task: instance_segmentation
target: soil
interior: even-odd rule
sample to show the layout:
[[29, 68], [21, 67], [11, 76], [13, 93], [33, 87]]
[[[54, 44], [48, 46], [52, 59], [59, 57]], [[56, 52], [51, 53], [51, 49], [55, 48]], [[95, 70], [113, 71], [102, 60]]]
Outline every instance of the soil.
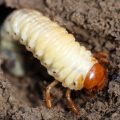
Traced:
[[80, 115], [76, 115], [70, 111], [70, 110], [67, 106], [67, 102], [64, 95], [65, 89], [60, 85], [52, 90], [53, 101], [52, 99], [53, 105], [52, 109], [48, 109], [45, 104], [44, 97], [44, 92], [45, 88], [53, 79], [39, 63], [39, 61], [35, 59], [30, 54], [29, 61], [26, 57], [27, 71], [23, 77], [12, 76], [8, 71], [4, 69], [3, 65], [2, 60], [0, 60], [1, 64], [0, 71], [0, 119], [3, 120], [53, 120], [79, 120], [120, 120], [120, 0], [81, 0], [83, 1], [75, 0], [28, 0], [0, 0], [0, 12], [0, 26], [7, 15], [15, 9], [24, 8], [31, 8], [36, 9], [40, 11], [45, 15], [49, 17], [54, 21], [56, 21], [61, 25], [65, 27], [69, 32], [75, 35], [76, 40], [89, 49], [94, 53], [98, 51], [105, 51], [109, 56], [108, 63], [106, 66], [108, 73], [106, 79], [108, 82], [106, 86], [103, 91], [96, 93], [94, 97], [86, 94], [84, 90], [78, 91], [73, 91], [72, 96], [78, 106], [80, 110]]

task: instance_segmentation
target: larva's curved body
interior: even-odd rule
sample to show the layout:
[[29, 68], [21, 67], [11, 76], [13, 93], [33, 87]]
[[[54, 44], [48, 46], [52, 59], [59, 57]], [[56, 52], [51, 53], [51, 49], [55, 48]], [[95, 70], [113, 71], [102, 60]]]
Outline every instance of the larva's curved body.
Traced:
[[65, 29], [61, 27], [56, 23], [51, 21], [46, 17], [45, 17], [40, 13], [34, 10], [22, 9], [14, 12], [7, 18], [2, 28], [1, 35], [2, 39], [13, 40], [18, 40], [24, 45], [25, 45], [28, 50], [32, 52], [34, 56], [38, 58], [41, 62], [41, 64], [45, 66], [47, 69], [49, 74], [51, 75], [57, 80], [61, 82], [63, 86], [70, 88], [70, 89], [79, 90], [83, 88], [85, 83], [85, 79], [86, 80], [90, 78], [86, 78], [89, 72], [97, 63], [98, 66], [98, 61], [93, 57], [90, 51], [86, 50], [86, 48], [82, 46], [77, 42], [75, 40], [74, 36], [68, 33]]

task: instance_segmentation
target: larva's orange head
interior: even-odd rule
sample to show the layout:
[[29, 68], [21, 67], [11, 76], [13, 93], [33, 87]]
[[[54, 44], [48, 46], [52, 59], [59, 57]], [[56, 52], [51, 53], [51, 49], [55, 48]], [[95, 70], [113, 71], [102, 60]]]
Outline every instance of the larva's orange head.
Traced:
[[93, 66], [87, 74], [87, 75], [84, 82], [84, 88], [87, 89], [98, 89], [99, 90], [103, 88], [105, 84], [105, 70], [103, 66], [101, 64], [97, 63], [93, 65]]

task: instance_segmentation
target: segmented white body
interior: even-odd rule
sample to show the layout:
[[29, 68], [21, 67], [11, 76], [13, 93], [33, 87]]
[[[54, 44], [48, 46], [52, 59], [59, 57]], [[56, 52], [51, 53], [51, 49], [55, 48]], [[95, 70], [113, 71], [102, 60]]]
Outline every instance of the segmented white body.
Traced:
[[19, 9], [21, 10], [17, 10], [10, 15], [6, 20], [2, 27], [1, 34], [2, 40], [7, 39], [8, 41], [13, 40], [18, 40], [24, 45], [25, 45], [28, 50], [32, 52], [34, 56], [38, 58], [41, 62], [41, 64], [45, 66], [47, 69], [49, 74], [53, 76], [56, 80], [60, 81], [64, 87], [68, 87], [68, 88], [76, 90], [80, 90], [84, 85], [84, 81], [87, 74], [94, 64], [99, 61], [94, 59], [90, 51], [86, 50], [87, 49], [83, 46], [79, 46], [81, 45], [79, 43], [75, 41], [75, 39], [73, 35], [68, 33], [64, 28], [59, 26], [57, 23], [53, 22], [48, 18], [44, 16], [40, 13], [34, 10], [24, 9]]

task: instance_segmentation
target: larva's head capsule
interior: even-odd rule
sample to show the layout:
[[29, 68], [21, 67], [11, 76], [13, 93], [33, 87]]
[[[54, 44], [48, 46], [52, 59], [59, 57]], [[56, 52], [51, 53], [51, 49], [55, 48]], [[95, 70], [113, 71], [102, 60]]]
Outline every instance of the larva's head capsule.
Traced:
[[104, 68], [101, 64], [97, 63], [93, 65], [93, 66], [87, 74], [84, 82], [84, 88], [87, 89], [98, 89], [99, 90], [103, 88], [105, 84], [105, 75], [106, 73]]

